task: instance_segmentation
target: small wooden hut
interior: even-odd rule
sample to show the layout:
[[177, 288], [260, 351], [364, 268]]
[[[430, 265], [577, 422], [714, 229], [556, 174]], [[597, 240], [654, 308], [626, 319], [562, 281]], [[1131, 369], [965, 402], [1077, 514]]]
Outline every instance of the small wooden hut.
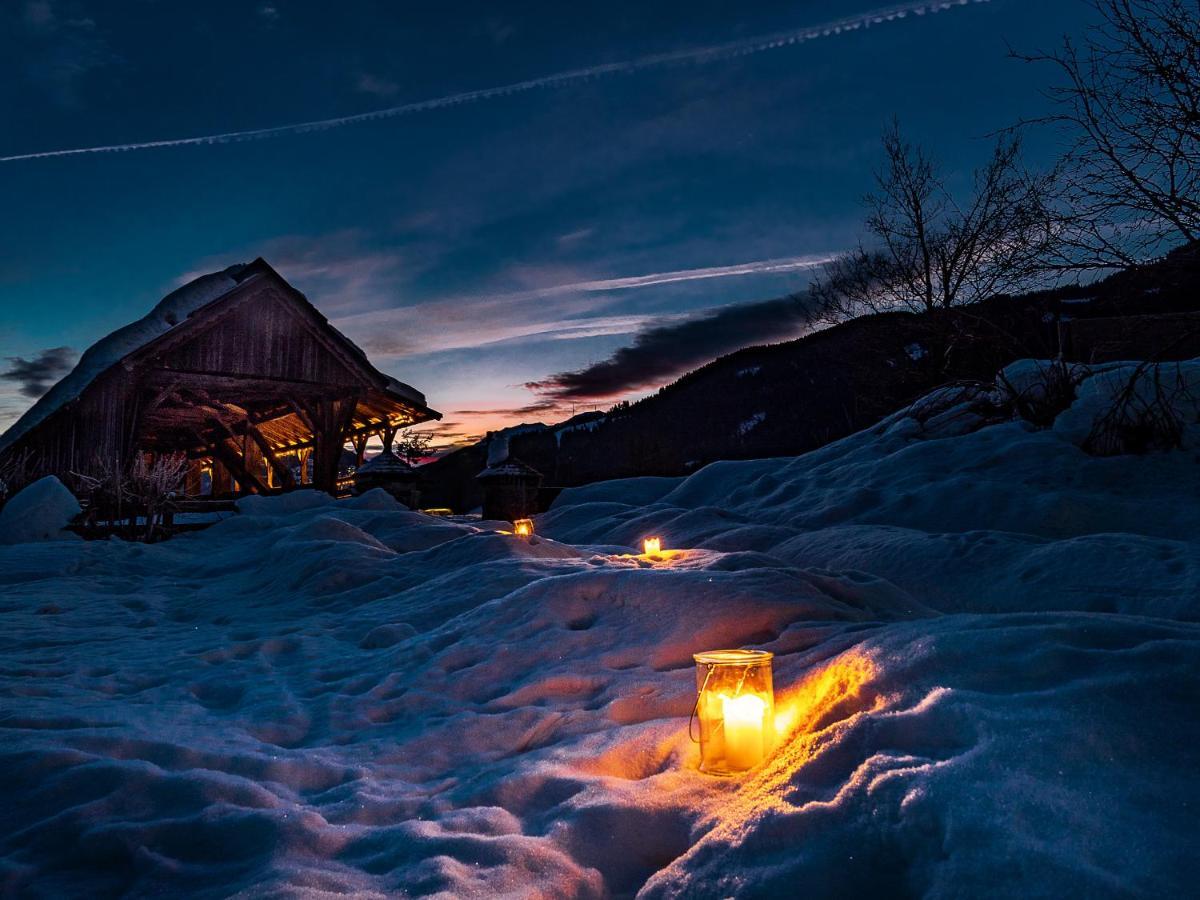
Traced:
[[316, 308], [262, 259], [193, 280], [164, 298], [148, 316], [102, 339], [82, 356], [78, 365], [0, 437], [0, 459], [21, 459], [29, 478], [52, 474], [70, 485], [72, 474], [125, 465], [139, 454], [186, 454], [190, 460], [185, 493], [221, 496], [289, 490], [304, 484], [336, 494], [340, 462], [346, 443], [363, 446], [367, 436], [379, 434], [387, 446], [401, 427], [441, 417], [418, 391], [378, 371], [356, 345], [332, 326]]

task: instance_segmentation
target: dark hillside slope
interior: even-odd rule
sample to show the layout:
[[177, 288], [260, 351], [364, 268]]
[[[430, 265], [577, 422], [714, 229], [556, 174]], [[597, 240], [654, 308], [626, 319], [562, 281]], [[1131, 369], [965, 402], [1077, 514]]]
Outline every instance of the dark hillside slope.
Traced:
[[[552, 426], [522, 426], [510, 439], [511, 452], [543, 473], [548, 485], [566, 486], [635, 475], [680, 475], [714, 460], [796, 455], [864, 428], [942, 382], [987, 378], [1016, 358], [1053, 356], [1076, 320], [1194, 311], [1200, 308], [1200, 254], [1189, 248], [1146, 270], [1119, 273], [1097, 284], [1014, 297], [1002, 297], [934, 319], [898, 312], [862, 317], [786, 343], [747, 348], [711, 362], [634, 404], [620, 404], [604, 416], [589, 414]], [[422, 467], [424, 503], [469, 510], [481, 502], [473, 477], [485, 466], [486, 440]], [[1185, 342], [1176, 349], [1194, 356], [1200, 351]], [[1090, 349], [1076, 340], [1075, 354], [1085, 358]]]

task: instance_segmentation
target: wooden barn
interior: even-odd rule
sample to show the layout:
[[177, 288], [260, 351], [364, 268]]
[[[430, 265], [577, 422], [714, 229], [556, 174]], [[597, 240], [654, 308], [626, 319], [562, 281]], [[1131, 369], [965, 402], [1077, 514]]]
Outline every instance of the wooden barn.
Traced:
[[347, 445], [356, 448], [359, 463], [368, 437], [378, 434], [389, 444], [399, 428], [441, 417], [426, 405], [423, 394], [375, 369], [360, 348], [340, 332], [266, 262], [260, 259], [195, 279], [162, 299], [150, 314], [101, 340], [84, 354], [76, 367], [0, 437], [0, 461], [20, 464], [29, 479], [52, 473], [70, 485], [74, 475], [127, 465], [139, 454], [186, 454], [189, 462], [185, 491], [189, 496], [276, 492], [304, 485], [336, 493], [340, 462]]

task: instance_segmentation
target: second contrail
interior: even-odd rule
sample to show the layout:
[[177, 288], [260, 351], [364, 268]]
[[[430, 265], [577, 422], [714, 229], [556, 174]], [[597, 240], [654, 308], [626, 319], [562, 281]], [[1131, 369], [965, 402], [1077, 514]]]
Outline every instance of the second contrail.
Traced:
[[902, 19], [912, 15], [924, 15], [954, 8], [986, 3], [991, 0], [917, 0], [881, 8], [838, 20], [717, 45], [652, 55], [635, 59], [570, 70], [500, 86], [475, 90], [347, 116], [263, 128], [189, 137], [26, 153], [0, 157], [0, 163], [81, 155], [176, 147], [223, 144], [316, 132], [356, 124], [408, 115], [616, 74], [625, 74], [682, 63], [700, 64], [763, 52]]

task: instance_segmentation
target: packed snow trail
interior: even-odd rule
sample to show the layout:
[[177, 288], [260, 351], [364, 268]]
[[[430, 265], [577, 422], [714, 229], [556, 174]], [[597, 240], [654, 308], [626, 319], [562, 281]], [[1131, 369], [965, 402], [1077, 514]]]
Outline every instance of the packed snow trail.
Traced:
[[[0, 546], [0, 894], [19, 896], [283, 895], [610, 896], [683, 897], [896, 895], [1185, 895], [1190, 889], [1200, 766], [1200, 543], [1193, 424], [1185, 451], [1098, 459], [1079, 451], [1080, 422], [1095, 414], [1096, 398], [1085, 383], [1074, 407], [1041, 432], [1018, 421], [983, 426], [952, 401], [934, 415], [904, 414], [802, 458], [714, 464], [688, 479], [638, 479], [567, 490], [527, 542], [495, 531], [499, 523], [461, 524], [406, 511], [380, 492], [339, 503], [310, 492], [241, 501], [241, 513], [205, 531], [156, 545], [56, 540]], [[743, 780], [700, 775], [686, 726], [694, 695], [692, 651], [744, 644], [774, 650], [783, 742], [769, 763]], [[630, 556], [637, 539], [655, 532], [672, 548], [660, 562]]]

